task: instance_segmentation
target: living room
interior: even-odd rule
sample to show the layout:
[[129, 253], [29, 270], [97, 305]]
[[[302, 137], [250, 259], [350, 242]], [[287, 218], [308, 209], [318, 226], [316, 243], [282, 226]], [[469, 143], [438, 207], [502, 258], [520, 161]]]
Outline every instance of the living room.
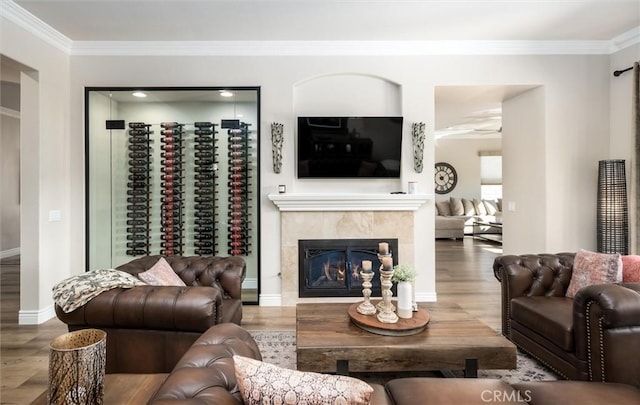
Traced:
[[[597, 161], [616, 157], [632, 161], [631, 72], [614, 78], [611, 72], [631, 66], [640, 53], [636, 23], [599, 41], [559, 41], [555, 43], [524, 43], [515, 51], [507, 44], [484, 43], [485, 49], [470, 43], [453, 51], [432, 48], [410, 41], [368, 44], [358, 41], [331, 47], [332, 43], [290, 42], [283, 48], [273, 36], [262, 42], [175, 45], [160, 50], [142, 42], [104, 42], [60, 34], [25, 11], [18, 2], [6, 1], [2, 10], [2, 55], [19, 68], [21, 91], [22, 215], [20, 252], [22, 257], [20, 319], [22, 324], [40, 324], [54, 316], [51, 289], [57, 281], [86, 271], [86, 196], [84, 144], [85, 87], [137, 87], [260, 86], [260, 169], [260, 306], [279, 306], [289, 299], [283, 296], [281, 229], [281, 213], [267, 195], [277, 194], [278, 185], [286, 185], [288, 195], [322, 194], [329, 196], [352, 192], [371, 194], [406, 190], [409, 181], [416, 181], [420, 192], [427, 195], [425, 203], [415, 212], [413, 238], [416, 248], [405, 260], [421, 269], [415, 291], [425, 300], [437, 300], [435, 265], [433, 171], [435, 161], [435, 91], [438, 86], [527, 85], [535, 88], [503, 103], [503, 195], [514, 204], [515, 211], [505, 212], [504, 253], [556, 252], [595, 248], [595, 218]], [[401, 178], [392, 180], [354, 181], [310, 181], [296, 178], [295, 128], [297, 114], [313, 114], [402, 115], [405, 121]], [[410, 136], [411, 123], [427, 124], [423, 173], [414, 172]], [[282, 172], [273, 173], [270, 139], [270, 123], [283, 123], [284, 135]], [[51, 211], [60, 213], [60, 221], [49, 221]]]

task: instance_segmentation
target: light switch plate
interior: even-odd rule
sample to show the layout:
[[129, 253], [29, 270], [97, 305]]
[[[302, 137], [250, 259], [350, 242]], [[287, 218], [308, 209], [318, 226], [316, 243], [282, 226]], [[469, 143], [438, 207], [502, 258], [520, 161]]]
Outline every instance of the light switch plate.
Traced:
[[61, 220], [61, 214], [60, 210], [52, 210], [50, 211], [49, 212], [49, 222], [56, 222]]

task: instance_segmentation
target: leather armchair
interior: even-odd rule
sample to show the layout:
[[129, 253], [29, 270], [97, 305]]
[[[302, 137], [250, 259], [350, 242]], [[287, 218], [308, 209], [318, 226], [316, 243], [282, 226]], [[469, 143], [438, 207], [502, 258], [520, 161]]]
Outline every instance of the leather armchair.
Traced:
[[[78, 309], [68, 313], [63, 312], [59, 305], [55, 308], [58, 318], [67, 325], [69, 331], [90, 328], [97, 328], [107, 331], [107, 373], [168, 373], [186, 351], [202, 334], [214, 325], [227, 322], [240, 324], [242, 316], [241, 284], [246, 272], [244, 259], [237, 257], [190, 257], [170, 256], [165, 258], [187, 286], [141, 286], [130, 288], [116, 288], [103, 292]], [[135, 275], [148, 269], [156, 263], [160, 256], [151, 256], [136, 259], [117, 268]]]
[[634, 360], [640, 356], [640, 283], [628, 283], [592, 285], [581, 289], [573, 299], [564, 296], [572, 276], [574, 253], [523, 255], [506, 255], [495, 258], [493, 268], [495, 277], [501, 282], [502, 298], [502, 333], [523, 350], [529, 353], [566, 379], [626, 383], [640, 387], [640, 363]]

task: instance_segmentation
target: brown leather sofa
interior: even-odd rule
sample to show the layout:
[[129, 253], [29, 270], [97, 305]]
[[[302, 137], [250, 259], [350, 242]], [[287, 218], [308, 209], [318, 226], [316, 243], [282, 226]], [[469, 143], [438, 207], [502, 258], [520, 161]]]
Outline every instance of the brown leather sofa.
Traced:
[[493, 268], [495, 277], [501, 282], [502, 298], [502, 334], [566, 379], [631, 384], [640, 387], [640, 324], [640, 283], [628, 283], [593, 285], [580, 289], [573, 299], [565, 297], [573, 269], [574, 253], [523, 255], [506, 255], [495, 258]]
[[[55, 309], [58, 318], [68, 325], [68, 331], [90, 328], [97, 328], [107, 331], [107, 373], [148, 373], [169, 372], [191, 345], [213, 325], [230, 322], [240, 324], [242, 316], [241, 285], [246, 273], [245, 261], [239, 257], [167, 256], [166, 260], [188, 287], [160, 286], [140, 286], [126, 289], [118, 288], [106, 291], [95, 297], [83, 306], [67, 314], [57, 305]], [[161, 256], [149, 256], [136, 259], [117, 268], [135, 275], [152, 267]]]
[[[485, 404], [489, 403], [538, 404], [635, 404], [640, 403], [640, 390], [635, 387], [621, 384], [568, 381], [528, 382], [510, 385], [496, 379], [430, 378], [400, 378], [388, 382], [384, 385], [372, 384], [374, 389], [371, 404], [395, 405], [424, 403], [433, 404]], [[250, 334], [239, 326], [232, 324], [220, 324], [213, 327], [203, 334], [185, 354], [148, 402], [153, 405], [192, 404], [241, 405], [243, 402], [236, 379], [232, 356], [236, 354], [261, 360], [259, 349]]]

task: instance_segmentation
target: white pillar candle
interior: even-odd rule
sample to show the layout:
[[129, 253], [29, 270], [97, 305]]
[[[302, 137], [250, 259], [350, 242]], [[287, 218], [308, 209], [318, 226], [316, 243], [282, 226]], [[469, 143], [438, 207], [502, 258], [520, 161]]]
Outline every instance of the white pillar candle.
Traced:
[[390, 257], [383, 257], [382, 260], [382, 264], [384, 269], [386, 270], [390, 270], [393, 266], [393, 259]]
[[384, 255], [389, 254], [389, 244], [385, 242], [381, 242], [379, 243], [378, 252], [379, 254]]
[[362, 269], [365, 271], [371, 271], [372, 267], [372, 261], [368, 260], [363, 260], [362, 263]]

